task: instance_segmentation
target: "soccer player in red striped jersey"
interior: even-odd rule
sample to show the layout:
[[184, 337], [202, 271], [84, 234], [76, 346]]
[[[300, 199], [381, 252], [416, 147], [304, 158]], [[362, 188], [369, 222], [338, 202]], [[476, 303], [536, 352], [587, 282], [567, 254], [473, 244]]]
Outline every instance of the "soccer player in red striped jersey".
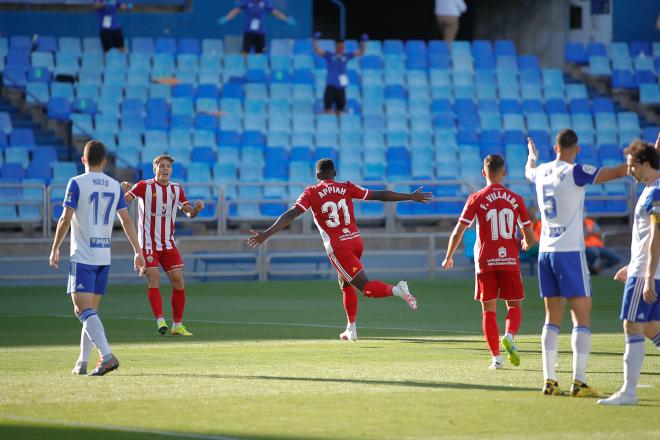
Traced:
[[474, 250], [476, 281], [474, 298], [482, 304], [482, 322], [483, 332], [492, 355], [491, 369], [501, 369], [502, 364], [499, 346], [500, 342], [496, 316], [498, 298], [506, 301], [508, 311], [506, 319], [505, 334], [501, 341], [511, 363], [516, 366], [521, 362], [513, 339], [519, 328], [522, 317], [521, 303], [524, 298], [520, 267], [518, 243], [516, 237], [516, 225], [523, 231], [522, 249], [526, 250], [534, 243], [534, 236], [524, 199], [502, 185], [506, 172], [504, 159], [498, 155], [490, 155], [485, 158], [482, 172], [487, 184], [485, 188], [470, 195], [449, 241], [446, 257], [442, 264], [445, 269], [451, 269], [453, 265], [453, 257], [466, 229], [476, 220], [477, 235]]
[[298, 216], [311, 209], [330, 261], [338, 273], [338, 281], [343, 294], [343, 301], [348, 323], [345, 331], [339, 335], [341, 340], [357, 341], [356, 321], [358, 301], [355, 288], [359, 289], [365, 296], [375, 298], [398, 296], [405, 300], [413, 310], [417, 309], [416, 299], [410, 294], [406, 281], [401, 281], [395, 286], [379, 281], [368, 279], [361, 261], [363, 242], [356, 224], [353, 206], [353, 199], [388, 201], [413, 201], [427, 204], [432, 194], [420, 192], [421, 188], [413, 193], [400, 193], [389, 191], [368, 190], [352, 183], [335, 181], [336, 173], [334, 162], [330, 159], [320, 159], [316, 165], [317, 185], [307, 187], [292, 207], [278, 218], [273, 225], [263, 232], [250, 231], [254, 235], [247, 240], [250, 246], [257, 247], [271, 236], [285, 228]]
[[146, 274], [148, 281], [148, 297], [160, 334], [166, 334], [168, 327], [163, 316], [162, 298], [160, 292], [160, 278], [158, 266], [161, 266], [172, 284], [172, 306], [173, 322], [171, 335], [193, 336], [182, 323], [186, 299], [183, 271], [184, 265], [174, 239], [175, 219], [179, 208], [190, 218], [195, 218], [204, 207], [202, 200], [196, 200], [193, 207], [189, 202], [181, 185], [170, 181], [174, 159], [167, 155], [160, 155], [153, 160], [154, 179], [142, 180], [132, 186], [126, 182], [122, 183], [127, 204], [138, 198], [139, 202], [139, 239], [146, 263]]

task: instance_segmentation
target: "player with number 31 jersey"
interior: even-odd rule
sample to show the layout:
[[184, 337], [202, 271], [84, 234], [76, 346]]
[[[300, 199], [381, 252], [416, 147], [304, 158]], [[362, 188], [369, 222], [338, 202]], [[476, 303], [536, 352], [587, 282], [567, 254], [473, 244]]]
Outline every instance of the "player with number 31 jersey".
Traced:
[[290, 209], [279, 217], [273, 225], [263, 232], [251, 231], [254, 235], [248, 239], [248, 244], [254, 247], [259, 246], [271, 236], [283, 229], [297, 217], [311, 209], [330, 261], [338, 273], [338, 280], [343, 293], [343, 297], [348, 323], [346, 331], [340, 334], [340, 339], [355, 341], [357, 337], [356, 327], [357, 301], [356, 288], [366, 296], [376, 298], [391, 296], [397, 296], [403, 298], [413, 310], [417, 308], [416, 299], [410, 294], [406, 281], [401, 281], [395, 286], [367, 278], [361, 261], [363, 245], [359, 230], [356, 224], [352, 199], [390, 201], [411, 201], [427, 203], [432, 194], [420, 192], [421, 188], [412, 193], [400, 193], [389, 191], [368, 190], [352, 183], [335, 181], [336, 173], [334, 162], [330, 159], [320, 159], [316, 165], [316, 173], [319, 184], [307, 187]]

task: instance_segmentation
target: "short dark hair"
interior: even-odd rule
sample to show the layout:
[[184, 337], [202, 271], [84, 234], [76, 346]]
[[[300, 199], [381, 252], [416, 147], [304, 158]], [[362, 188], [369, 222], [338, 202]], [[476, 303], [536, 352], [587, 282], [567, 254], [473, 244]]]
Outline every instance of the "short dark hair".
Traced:
[[89, 166], [97, 166], [101, 165], [103, 161], [106, 157], [106, 149], [104, 145], [101, 141], [97, 140], [91, 140], [86, 143], [84, 148], [83, 155], [86, 159]]
[[556, 144], [562, 149], [566, 149], [576, 147], [578, 144], [578, 138], [576, 133], [571, 129], [567, 128], [561, 130], [556, 137]]
[[484, 160], [484, 167], [487, 171], [492, 173], [497, 172], [501, 170], [505, 167], [505, 162], [503, 157], [497, 154], [489, 154]]
[[630, 143], [628, 154], [632, 157], [634, 161], [641, 164], [648, 163], [653, 169], [658, 170], [660, 167], [660, 154], [654, 146], [640, 140], [635, 140]]
[[174, 159], [172, 156], [165, 154], [161, 154], [163, 155], [156, 156], [153, 161], [153, 168], [156, 168], [160, 162], [160, 161], [165, 160], [169, 161], [171, 165], [174, 161]]
[[320, 175], [326, 175], [330, 172], [332, 171], [336, 171], [335, 165], [332, 159], [328, 158], [320, 158], [316, 163], [316, 173]]

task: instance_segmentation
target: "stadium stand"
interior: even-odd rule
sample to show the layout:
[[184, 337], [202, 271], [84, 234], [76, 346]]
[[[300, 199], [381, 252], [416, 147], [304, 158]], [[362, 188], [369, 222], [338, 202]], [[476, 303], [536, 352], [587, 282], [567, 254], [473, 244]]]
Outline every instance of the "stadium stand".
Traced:
[[[323, 156], [336, 159], [342, 177], [366, 184], [384, 185], [388, 182], [406, 187], [419, 182], [431, 182], [439, 201], [427, 207], [398, 206], [398, 218], [453, 217], [459, 213], [466, 193], [481, 183], [480, 160], [491, 152], [505, 155], [509, 163], [511, 185], [527, 196], [534, 197], [530, 186], [522, 180], [527, 135], [535, 137], [543, 160], [551, 160], [551, 140], [559, 129], [572, 125], [578, 133], [583, 149], [580, 159], [599, 165], [619, 158], [621, 147], [634, 138], [656, 139], [657, 127], [647, 127], [643, 120], [554, 68], [541, 68], [536, 56], [518, 55], [512, 41], [456, 41], [450, 49], [443, 41], [368, 41], [365, 57], [349, 62], [347, 97], [350, 112], [338, 118], [320, 113], [325, 77], [324, 60], [313, 56], [309, 40], [272, 39], [269, 56], [225, 54], [222, 39], [132, 38], [127, 54], [113, 49], [103, 56], [95, 39], [41, 37], [45, 43], [34, 50], [23, 35], [0, 39], [0, 54], [5, 64], [3, 75], [5, 86], [25, 91], [27, 103], [44, 106], [50, 119], [72, 122], [74, 138], [100, 138], [115, 156], [118, 168], [137, 170], [135, 178], [150, 177], [152, 157], [166, 151], [176, 157], [175, 178], [185, 182], [191, 194], [213, 202], [222, 189], [229, 219], [256, 219], [277, 216], [312, 178], [313, 161]], [[567, 44], [566, 61], [590, 66], [597, 74], [628, 72], [636, 85], [636, 74], [657, 66], [640, 58], [652, 56], [648, 45], [624, 47], [616, 42], [610, 46]], [[619, 187], [594, 188], [589, 196], [591, 215], [628, 215], [628, 205]], [[34, 141], [27, 155], [4, 154], [4, 162], [19, 163], [23, 171], [34, 168]], [[20, 128], [14, 128], [0, 117], [11, 148], [23, 135]], [[357, 209], [361, 215], [382, 218], [384, 208], [363, 204]], [[657, 95], [657, 82], [641, 90], [645, 100]], [[67, 178], [53, 169], [51, 184], [63, 183]], [[217, 219], [221, 206], [203, 213], [211, 220]], [[18, 172], [8, 179], [45, 178]], [[58, 81], [63, 74], [78, 78], [74, 83]], [[347, 50], [354, 50], [358, 42], [347, 41]], [[62, 194], [53, 188], [53, 198]]]

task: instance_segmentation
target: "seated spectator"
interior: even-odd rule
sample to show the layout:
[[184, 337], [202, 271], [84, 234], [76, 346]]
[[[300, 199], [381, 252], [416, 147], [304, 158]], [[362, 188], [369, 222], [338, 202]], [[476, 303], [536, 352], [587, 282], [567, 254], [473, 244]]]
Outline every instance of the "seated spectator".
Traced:
[[601, 236], [601, 231], [599, 226], [594, 219], [586, 216], [584, 225], [585, 245], [585, 251], [588, 267], [591, 274], [598, 274], [604, 270], [618, 265], [621, 259], [615, 252], [605, 246]]

